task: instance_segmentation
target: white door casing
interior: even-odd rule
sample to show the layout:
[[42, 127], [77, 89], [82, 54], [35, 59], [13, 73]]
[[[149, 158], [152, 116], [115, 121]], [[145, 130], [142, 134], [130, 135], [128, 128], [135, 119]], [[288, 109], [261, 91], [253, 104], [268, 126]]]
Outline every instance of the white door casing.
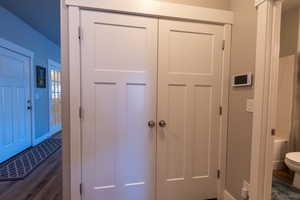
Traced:
[[158, 97], [158, 122], [164, 120], [168, 124], [163, 128], [158, 126], [158, 183], [157, 187], [158, 195], [158, 200], [181, 200], [186, 199], [193, 200], [214, 198], [217, 197], [217, 174], [219, 155], [219, 149], [220, 117], [219, 112], [221, 88], [222, 46], [224, 26], [184, 22], [164, 20], [159, 20], [159, 32]]
[[0, 51], [0, 123], [0, 162], [4, 161], [9, 158], [22, 151], [31, 145], [32, 133], [31, 115], [32, 110], [31, 103], [31, 81], [30, 77], [31, 67], [31, 57], [18, 53], [19, 47], [7, 41], [1, 40]]
[[156, 90], [157, 68], [157, 19], [117, 14], [88, 11], [81, 11], [81, 24], [83, 32], [83, 38], [81, 42], [82, 64], [82, 92], [81, 96], [83, 112], [82, 127], [82, 176], [84, 192], [83, 199], [88, 200], [110, 199], [115, 200], [131, 200], [136, 199], [153, 200], [155, 194], [156, 128], [148, 128], [147, 121], [156, 121]]

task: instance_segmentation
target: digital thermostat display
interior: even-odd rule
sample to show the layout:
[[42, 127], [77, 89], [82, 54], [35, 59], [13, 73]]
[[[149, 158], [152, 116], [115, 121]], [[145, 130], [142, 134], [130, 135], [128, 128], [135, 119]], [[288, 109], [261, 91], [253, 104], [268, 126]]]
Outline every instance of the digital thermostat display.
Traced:
[[246, 73], [248, 74], [244, 74], [234, 75], [232, 79], [232, 86], [235, 87], [250, 86], [252, 85], [252, 73]]

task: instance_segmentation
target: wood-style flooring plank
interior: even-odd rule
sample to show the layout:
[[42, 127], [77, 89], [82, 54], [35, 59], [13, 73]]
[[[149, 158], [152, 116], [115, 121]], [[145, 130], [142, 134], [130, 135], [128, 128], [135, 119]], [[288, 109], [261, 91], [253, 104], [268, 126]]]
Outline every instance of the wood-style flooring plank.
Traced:
[[0, 200], [58, 200], [62, 200], [62, 167], [61, 150], [58, 151], [51, 156], [28, 176], [24, 180], [4, 182], [0, 182]]

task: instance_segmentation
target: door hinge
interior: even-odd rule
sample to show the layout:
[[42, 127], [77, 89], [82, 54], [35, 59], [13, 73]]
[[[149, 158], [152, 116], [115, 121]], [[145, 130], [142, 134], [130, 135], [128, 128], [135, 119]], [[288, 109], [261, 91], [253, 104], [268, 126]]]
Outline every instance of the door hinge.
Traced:
[[222, 115], [223, 114], [223, 110], [222, 106], [219, 106], [219, 115]]
[[78, 28], [78, 36], [79, 40], [82, 40], [82, 34], [83, 36], [82, 32], [82, 29], [80, 25]]
[[274, 136], [276, 135], [276, 129], [271, 129], [271, 135]]
[[82, 184], [81, 182], [79, 186], [80, 194], [81, 196], [83, 192]]
[[83, 110], [81, 106], [79, 108], [79, 118], [82, 119], [83, 117]]
[[221, 177], [221, 172], [218, 168], [217, 173], [217, 178], [220, 179]]
[[222, 45], [222, 50], [225, 50], [225, 42], [226, 44], [225, 40], [223, 40]]

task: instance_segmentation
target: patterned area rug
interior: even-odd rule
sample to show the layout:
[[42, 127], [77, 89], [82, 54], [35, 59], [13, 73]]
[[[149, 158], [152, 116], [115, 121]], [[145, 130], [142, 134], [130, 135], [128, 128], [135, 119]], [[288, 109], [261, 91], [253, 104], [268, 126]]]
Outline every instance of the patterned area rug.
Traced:
[[1, 164], [0, 165], [0, 181], [11, 181], [16, 180], [23, 179], [28, 175], [37, 167], [50, 156], [54, 153], [61, 148], [62, 143], [60, 138], [56, 136], [46, 140], [38, 145], [34, 147], [32, 147], [24, 151], [10, 159]]
[[287, 184], [275, 177], [273, 177], [272, 192], [272, 200], [300, 200], [300, 190], [288, 184]]

